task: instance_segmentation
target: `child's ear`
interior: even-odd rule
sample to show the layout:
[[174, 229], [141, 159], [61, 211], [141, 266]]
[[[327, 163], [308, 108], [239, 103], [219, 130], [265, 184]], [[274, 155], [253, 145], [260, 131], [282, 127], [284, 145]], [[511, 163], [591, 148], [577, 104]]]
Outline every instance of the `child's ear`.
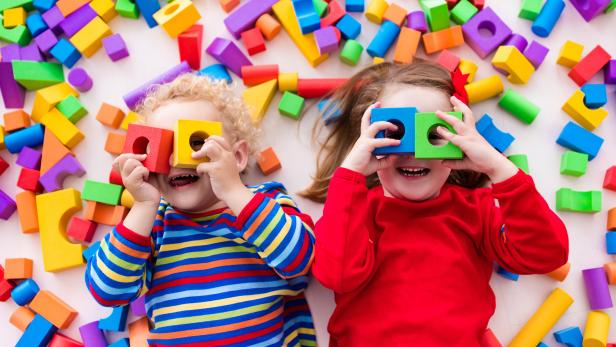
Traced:
[[239, 140], [234, 144], [233, 149], [239, 171], [240, 172], [244, 171], [248, 164], [248, 154], [249, 150], [248, 147], [248, 143], [244, 140]]

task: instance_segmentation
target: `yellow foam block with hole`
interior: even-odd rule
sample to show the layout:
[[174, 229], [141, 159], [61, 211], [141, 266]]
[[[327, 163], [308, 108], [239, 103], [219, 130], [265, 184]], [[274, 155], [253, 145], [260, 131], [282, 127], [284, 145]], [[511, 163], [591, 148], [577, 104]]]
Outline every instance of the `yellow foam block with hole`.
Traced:
[[272, 9], [285, 30], [302, 53], [313, 67], [317, 66], [328, 58], [327, 54], [321, 55], [315, 41], [313, 33], [305, 35], [302, 34], [291, 0], [282, 0], [273, 5]]
[[201, 16], [194, 4], [188, 0], [176, 0], [163, 7], [154, 14], [153, 17], [158, 24], [165, 30], [170, 37], [176, 38], [193, 25], [201, 18]]
[[256, 123], [260, 121], [268, 108], [276, 92], [277, 86], [277, 80], [271, 80], [249, 88], [244, 91], [242, 95], [244, 101], [248, 106], [251, 112], [251, 119]]
[[286, 91], [296, 92], [297, 91], [298, 79], [298, 73], [280, 73], [278, 77], [278, 87], [279, 91], [283, 92]]
[[478, 71], [478, 66], [473, 62], [469, 60], [463, 59], [461, 59], [458, 67], [459, 67], [460, 72], [465, 75], [468, 75], [467, 82], [468, 83], [469, 83], [473, 82], [477, 69]]
[[496, 52], [492, 60], [492, 65], [509, 73], [507, 77], [511, 83], [520, 84], [526, 84], [536, 69], [534, 67], [530, 61], [514, 46], [500, 46]]
[[134, 123], [140, 119], [141, 117], [138, 113], [131, 111], [130, 110], [124, 118], [120, 126], [121, 129], [128, 130], [128, 125], [132, 123]]
[[573, 41], [567, 40], [562, 46], [557, 60], [557, 64], [571, 68], [578, 63], [581, 59], [583, 54], [584, 46]]
[[206, 159], [202, 159], [196, 160], [192, 158], [193, 149], [191, 146], [191, 140], [200, 139], [204, 140], [211, 136], [215, 135], [222, 136], [222, 123], [210, 121], [184, 120], [179, 120], [176, 124], [173, 141], [174, 145], [173, 166], [181, 168], [196, 168], [198, 164], [208, 160]]
[[112, 33], [111, 29], [105, 21], [101, 17], [96, 17], [68, 40], [86, 57], [90, 57], [102, 47], [102, 39], [113, 34]]
[[110, 21], [117, 16], [118, 13], [115, 9], [115, 3], [111, 0], [92, 0], [89, 5], [98, 15], [100, 17], [106, 22]]
[[43, 116], [51, 110], [54, 106], [62, 101], [70, 95], [77, 97], [79, 97], [79, 92], [77, 91], [66, 82], [62, 82], [36, 91], [31, 116], [32, 120], [40, 123]]
[[575, 121], [588, 130], [593, 131], [599, 126], [609, 113], [604, 108], [590, 109], [584, 104], [584, 93], [580, 90], [576, 90], [572, 96], [563, 104], [562, 109], [564, 111]]
[[53, 108], [41, 119], [41, 123], [55, 135], [61, 143], [70, 149], [74, 148], [74, 147], [85, 138], [84, 134], [59, 111], [55, 108]]
[[36, 200], [41, 244], [44, 266], [45, 271], [52, 272], [58, 271], [82, 265], [84, 262], [82, 254], [85, 248], [83, 245], [72, 243], [68, 240], [66, 233], [68, 223], [71, 216], [82, 208], [82, 201], [79, 191], [69, 188], [48, 193], [37, 195]]

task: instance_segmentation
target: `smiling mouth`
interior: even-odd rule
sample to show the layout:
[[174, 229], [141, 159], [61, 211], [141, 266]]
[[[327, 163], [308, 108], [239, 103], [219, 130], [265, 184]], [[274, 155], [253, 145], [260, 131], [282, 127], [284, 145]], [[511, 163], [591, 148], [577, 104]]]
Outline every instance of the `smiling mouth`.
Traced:
[[189, 174], [191, 173], [187, 174], [182, 174], [173, 176], [168, 179], [168, 184], [172, 187], [180, 187], [188, 185], [195, 182], [199, 180], [199, 176], [195, 174]]
[[396, 169], [400, 174], [406, 177], [419, 177], [426, 176], [430, 171], [430, 169], [424, 168], [406, 168], [400, 167]]

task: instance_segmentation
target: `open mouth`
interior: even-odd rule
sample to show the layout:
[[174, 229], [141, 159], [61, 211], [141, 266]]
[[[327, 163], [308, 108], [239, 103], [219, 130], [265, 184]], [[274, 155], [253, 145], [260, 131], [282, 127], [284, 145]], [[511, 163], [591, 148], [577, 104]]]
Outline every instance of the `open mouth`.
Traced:
[[419, 177], [426, 176], [430, 171], [430, 169], [424, 168], [410, 168], [400, 167], [396, 169], [400, 174], [406, 177]]
[[195, 174], [185, 173], [186, 174], [181, 174], [170, 177], [169, 176], [168, 182], [171, 187], [176, 187], [174, 188], [185, 186], [195, 182], [199, 180], [199, 176]]

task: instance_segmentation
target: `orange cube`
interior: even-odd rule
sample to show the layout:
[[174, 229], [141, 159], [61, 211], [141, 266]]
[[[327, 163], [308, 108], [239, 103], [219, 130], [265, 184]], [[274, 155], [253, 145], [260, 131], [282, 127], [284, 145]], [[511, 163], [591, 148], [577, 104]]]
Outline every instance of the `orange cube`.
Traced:
[[31, 123], [30, 119], [30, 115], [22, 109], [12, 111], [4, 114], [4, 129], [6, 132], [10, 132], [28, 127]]
[[616, 207], [608, 210], [607, 223], [607, 230], [614, 231], [616, 230]]
[[228, 13], [234, 9], [240, 2], [239, 0], [219, 0], [219, 2], [224, 11]]
[[281, 29], [281, 25], [274, 17], [267, 13], [259, 17], [255, 24], [257, 28], [261, 31], [264, 37], [269, 41], [270, 41], [279, 33]]
[[406, 18], [407, 14], [407, 10], [402, 7], [396, 4], [391, 4], [386, 10], [384, 14], [383, 15], [383, 20], [388, 20], [394, 23], [400, 27], [404, 22]]
[[268, 175], [275, 171], [279, 170], [281, 168], [281, 164], [277, 156], [272, 147], [268, 147], [267, 149], [263, 150], [260, 154], [258, 161], [258, 165], [260, 169], [264, 175]]
[[61, 329], [65, 329], [69, 327], [71, 323], [77, 315], [79, 313], [52, 293], [46, 290], [41, 289], [30, 303], [29, 307], [35, 312], [42, 316], [55, 326]]
[[105, 151], [113, 155], [117, 155], [122, 154], [126, 138], [126, 134], [116, 133], [112, 133], [108, 133], [105, 145]]
[[121, 109], [109, 104], [103, 102], [97, 114], [96, 119], [103, 124], [110, 127], [117, 129], [120, 125], [125, 116], [125, 114]]
[[5, 269], [4, 278], [9, 280], [16, 279], [27, 279], [32, 277], [33, 261], [27, 258], [7, 258], [5, 261]]

